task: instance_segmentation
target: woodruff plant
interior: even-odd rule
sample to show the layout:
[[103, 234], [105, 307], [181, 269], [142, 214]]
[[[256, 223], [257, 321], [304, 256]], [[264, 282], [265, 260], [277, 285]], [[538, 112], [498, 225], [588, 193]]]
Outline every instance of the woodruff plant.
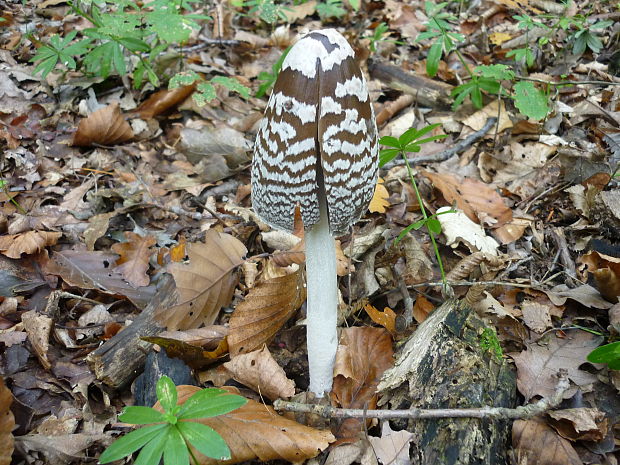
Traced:
[[164, 465], [188, 465], [190, 458], [195, 465], [199, 463], [189, 447], [190, 445], [203, 454], [218, 460], [230, 459], [230, 450], [224, 439], [214, 430], [208, 426], [191, 420], [218, 416], [227, 413], [244, 405], [248, 400], [222, 389], [206, 388], [195, 393], [181, 405], [177, 405], [177, 388], [169, 377], [163, 375], [158, 381], [156, 387], [157, 397], [164, 412], [149, 407], [135, 406], [126, 407], [118, 419], [126, 423], [141, 425], [148, 425], [130, 432], [113, 443], [99, 456], [99, 463], [103, 464], [118, 460], [142, 449], [134, 463], [136, 465], [158, 465], [163, 455]]

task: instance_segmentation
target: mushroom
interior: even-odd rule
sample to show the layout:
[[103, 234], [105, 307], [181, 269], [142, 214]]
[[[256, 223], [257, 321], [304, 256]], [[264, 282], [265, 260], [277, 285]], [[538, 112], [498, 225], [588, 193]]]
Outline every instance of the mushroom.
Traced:
[[292, 47], [283, 63], [258, 131], [252, 166], [252, 205], [259, 217], [274, 228], [292, 231], [295, 210], [299, 206], [305, 230], [307, 292], [307, 343], [310, 378], [310, 391], [321, 397], [332, 388], [333, 368], [337, 346], [337, 316], [338, 294], [334, 237], [345, 234], [366, 210], [374, 192], [378, 166], [377, 129], [365, 79], [354, 58], [354, 51], [344, 37], [333, 28], [309, 32]]

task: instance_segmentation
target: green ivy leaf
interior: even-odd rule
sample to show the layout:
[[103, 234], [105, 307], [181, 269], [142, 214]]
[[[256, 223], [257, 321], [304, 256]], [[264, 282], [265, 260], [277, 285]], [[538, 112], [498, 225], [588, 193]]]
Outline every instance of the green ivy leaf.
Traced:
[[514, 94], [515, 105], [521, 113], [530, 118], [537, 120], [541, 120], [545, 118], [549, 110], [547, 97], [540, 89], [536, 88], [532, 82], [528, 81], [520, 81], [514, 85], [515, 96]]

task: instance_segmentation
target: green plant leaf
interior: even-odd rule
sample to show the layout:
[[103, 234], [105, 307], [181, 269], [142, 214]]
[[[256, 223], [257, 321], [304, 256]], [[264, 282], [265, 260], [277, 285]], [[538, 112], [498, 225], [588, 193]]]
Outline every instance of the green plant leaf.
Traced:
[[189, 463], [189, 452], [185, 441], [178, 428], [176, 426], [169, 428], [168, 437], [165, 445], [163, 457], [165, 465], [187, 465]]
[[152, 408], [143, 406], [129, 406], [118, 416], [119, 420], [125, 423], [136, 424], [150, 424], [165, 421], [164, 415], [160, 412]]
[[437, 73], [443, 49], [443, 45], [441, 41], [437, 40], [430, 48], [427, 57], [426, 69], [429, 77], [434, 77]]
[[215, 98], [217, 94], [216, 94], [214, 86], [209, 82], [200, 82], [197, 86], [197, 92], [193, 93], [193, 98], [199, 106], [203, 106]]
[[157, 381], [156, 388], [157, 397], [163, 409], [167, 412], [172, 412], [177, 404], [177, 390], [175, 384], [168, 376], [164, 375]]
[[249, 93], [250, 89], [240, 83], [237, 79], [229, 77], [217, 76], [211, 79], [211, 83], [216, 84], [222, 85], [228, 89], [236, 92], [240, 94], [244, 98], [249, 98]]
[[380, 151], [380, 155], [379, 166], [382, 167], [391, 161], [400, 153], [400, 149], [383, 149]]
[[169, 431], [174, 427], [170, 425], [165, 425], [166, 429], [161, 434], [157, 435], [142, 448], [133, 465], [154, 465], [159, 464], [169, 435]]
[[611, 364], [615, 364], [620, 361], [620, 341], [612, 343], [603, 345], [595, 349], [587, 356], [587, 360], [592, 363], [608, 363], [611, 369]]
[[425, 219], [421, 219], [421, 220], [411, 224], [402, 230], [400, 234], [398, 236], [395, 241], [395, 245], [396, 244], [402, 240], [405, 236], [407, 234], [412, 230], [418, 230], [424, 225], [426, 221]]
[[198, 451], [207, 456], [220, 460], [226, 460], [230, 459], [230, 450], [222, 437], [213, 429], [203, 424], [189, 421], [183, 421], [176, 424], [179, 430], [185, 439], [191, 443]]
[[184, 72], [180, 72], [176, 74], [170, 79], [168, 87], [170, 89], [179, 88], [177, 87], [190, 85], [196, 81], [202, 79], [196, 72], [192, 71], [186, 71]]
[[145, 53], [150, 51], [151, 47], [147, 43], [140, 39], [132, 37], [122, 37], [118, 39], [119, 44], [120, 43], [129, 50], [135, 52], [143, 52]]
[[484, 77], [493, 79], [498, 80], [510, 80], [514, 79], [515, 74], [511, 68], [506, 65], [500, 64], [495, 64], [493, 65], [480, 65], [475, 68], [475, 71]]
[[192, 419], [212, 417], [224, 414], [236, 409], [246, 404], [248, 399], [238, 395], [228, 394], [228, 391], [212, 388], [205, 388], [191, 396], [182, 406], [178, 414], [178, 419]]
[[131, 454], [142, 447], [158, 435], [165, 435], [165, 430], [168, 426], [167, 423], [145, 427], [132, 431], [118, 439], [113, 443], [103, 452], [99, 458], [99, 463], [103, 464], [118, 460], [126, 456]]
[[515, 105], [521, 113], [530, 118], [537, 120], [541, 120], [545, 118], [549, 111], [547, 97], [542, 91], [535, 87], [533, 83], [529, 81], [520, 81], [514, 85], [515, 96], [514, 94]]
[[389, 136], [384, 136], [379, 139], [379, 143], [382, 145], [390, 147], [399, 148], [401, 147], [399, 140], [399, 139]]
[[430, 232], [434, 233], [435, 234], [440, 234], [442, 230], [441, 225], [441, 224], [438, 219], [433, 217], [429, 217], [426, 222], [426, 225]]

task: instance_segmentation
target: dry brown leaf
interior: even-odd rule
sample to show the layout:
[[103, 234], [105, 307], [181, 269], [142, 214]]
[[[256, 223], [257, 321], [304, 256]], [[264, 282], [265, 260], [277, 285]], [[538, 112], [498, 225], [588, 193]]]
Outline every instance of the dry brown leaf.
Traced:
[[570, 336], [563, 339], [552, 335], [545, 345], [540, 345], [536, 343], [527, 343], [527, 350], [517, 354], [515, 353], [509, 354], [514, 360], [517, 367], [517, 385], [519, 390], [524, 396], [526, 402], [538, 395], [548, 398], [554, 394], [558, 380], [557, 376], [559, 369], [566, 369], [570, 380], [578, 386], [582, 386], [593, 383], [597, 380], [596, 376], [578, 368], [585, 362], [588, 354], [600, 345], [602, 338], [586, 332], [571, 332]]
[[271, 400], [292, 397], [295, 393], [295, 383], [286, 377], [286, 373], [284, 371], [273, 358], [265, 344], [261, 349], [248, 353], [235, 356], [231, 361], [223, 365], [231, 372], [234, 379]]
[[127, 231], [125, 235], [127, 242], [113, 244], [111, 249], [120, 256], [116, 263], [116, 271], [121, 273], [127, 279], [129, 283], [136, 287], [147, 286], [150, 281], [147, 271], [149, 267], [149, 260], [151, 253], [150, 248], [157, 243], [155, 236], [141, 236], [133, 232]]
[[[376, 407], [377, 397], [376, 389], [383, 372], [394, 365], [392, 343], [391, 337], [387, 331], [381, 328], [365, 327], [350, 327], [342, 331], [334, 369], [335, 378], [331, 395], [332, 403], [343, 408], [367, 408], [372, 409]], [[350, 418], [342, 421], [335, 431], [336, 436], [343, 442], [357, 437], [358, 433], [363, 430], [363, 419], [357, 418]]]
[[415, 435], [405, 430], [399, 431], [392, 430], [388, 421], [385, 421], [382, 426], [381, 438], [369, 436], [368, 439], [370, 442], [379, 462], [385, 465], [410, 465], [412, 463], [409, 451], [409, 445]]
[[30, 231], [12, 235], [6, 235], [0, 236], [0, 253], [10, 258], [19, 259], [23, 253], [28, 254], [33, 254], [41, 251], [44, 247], [54, 245], [63, 234], [59, 232], [37, 231]]
[[572, 441], [582, 440], [591, 441], [600, 441], [604, 439], [607, 433], [608, 427], [608, 422], [605, 413], [595, 408], [573, 408], [548, 412], [550, 418], [549, 423], [562, 437]]
[[298, 4], [293, 5], [283, 9], [283, 13], [286, 17], [289, 24], [292, 24], [299, 20], [312, 15], [316, 12], [317, 0], [309, 0], [309, 1]]
[[[286, 251], [274, 253], [272, 260], [278, 267], [286, 267], [295, 264], [300, 265], [305, 263], [305, 242], [303, 239], [290, 249]], [[354, 272], [354, 267], [349, 259], [345, 255], [342, 249], [341, 242], [337, 239], [335, 242], [337, 266], [337, 276], [345, 276], [350, 272]]]
[[435, 307], [431, 302], [422, 295], [419, 295], [416, 299], [413, 309], [413, 315], [417, 322], [419, 323], [423, 322], [434, 309]]
[[73, 145], [86, 147], [93, 144], [106, 145], [113, 145], [122, 143], [132, 139], [134, 135], [131, 127], [124, 118], [120, 110], [118, 103], [113, 103], [92, 113], [88, 117], [81, 120], [73, 139]]
[[[281, 416], [271, 407], [249, 399], [245, 405], [229, 413], [215, 417], [195, 420], [212, 428], [220, 434], [226, 441], [231, 451], [231, 459], [225, 464], [233, 464], [245, 461], [257, 459], [263, 462], [279, 459], [299, 463], [315, 456], [329, 445], [334, 439], [333, 435], [328, 431], [319, 430], [305, 426]], [[182, 404], [196, 392], [200, 390], [197, 386], [178, 386], [178, 403]], [[198, 458], [201, 465], [214, 465], [223, 463], [204, 456], [197, 451], [193, 450]], [[233, 387], [227, 389], [233, 393], [237, 394]]]
[[521, 307], [522, 311], [523, 322], [533, 331], [542, 334], [544, 331], [552, 326], [551, 314], [551, 310], [550, 306], [535, 302], [529, 301], [524, 301]]
[[489, 41], [494, 45], [500, 45], [504, 42], [511, 39], [512, 37], [511, 35], [506, 33], [500, 32], [494, 32], [490, 34], [489, 35]]
[[194, 84], [191, 85], [178, 87], [173, 89], [164, 89], [156, 92], [149, 96], [147, 100], [142, 103], [136, 111], [142, 119], [148, 119], [153, 118], [178, 105], [191, 95], [194, 90], [195, 86]]
[[595, 251], [592, 251], [580, 257], [577, 261], [581, 266], [585, 274], [592, 273], [597, 283], [597, 288], [603, 297], [610, 302], [618, 302], [620, 297], [620, 258], [607, 255]]
[[261, 281], [249, 292], [244, 301], [237, 306], [230, 319], [230, 334], [228, 338], [231, 356], [235, 356], [241, 353], [246, 353], [257, 349], [270, 340], [306, 299], [306, 292], [301, 271], [297, 270], [293, 273], [266, 281]]
[[384, 181], [380, 176], [377, 181], [374, 193], [368, 208], [370, 212], [382, 213], [386, 213], [386, 208], [390, 206], [388, 199], [390, 194], [384, 184]]
[[15, 420], [12, 412], [10, 408], [13, 399], [11, 391], [6, 386], [4, 382], [4, 378], [0, 376], [0, 465], [7, 465], [11, 464], [12, 455], [14, 447], [14, 439], [12, 431], [15, 426]]
[[380, 311], [370, 304], [366, 304], [364, 308], [366, 312], [372, 320], [374, 322], [382, 326], [392, 333], [395, 333], [396, 330], [395, 325], [396, 315], [394, 311], [388, 307], [384, 307], [384, 311]]
[[22, 314], [22, 321], [29, 340], [40, 362], [45, 369], [49, 369], [51, 364], [48, 358], [49, 342], [49, 337], [52, 329], [53, 323], [52, 319], [33, 310], [31, 310]]
[[519, 457], [527, 457], [527, 464], [546, 465], [582, 465], [582, 462], [577, 453], [569, 441], [560, 436], [542, 420], [538, 419], [533, 419], [529, 420], [516, 420], [513, 424], [512, 435], [513, 445]]
[[205, 243], [191, 243], [186, 245], [186, 251], [189, 258], [189, 263], [172, 263], [168, 266], [168, 270], [174, 277], [179, 295], [179, 304], [171, 307], [158, 309], [155, 315], [159, 322], [170, 330], [197, 328], [202, 324], [209, 325], [215, 321], [221, 308], [230, 303], [237, 280], [234, 269], [243, 263], [243, 257], [248, 251], [238, 239], [231, 235], [210, 230], [205, 234]]
[[480, 181], [470, 178], [459, 179], [453, 175], [428, 172], [423, 170], [422, 174], [431, 180], [434, 185], [440, 190], [448, 203], [456, 203], [457, 207], [461, 210], [473, 221], [489, 227], [497, 228], [512, 220], [512, 212], [506, 205], [503, 198], [499, 195], [495, 189]]
[[[512, 128], [513, 124], [509, 114], [506, 110], [503, 100], [494, 100], [483, 108], [477, 111], [465, 119], [463, 123], [475, 131], [482, 129], [489, 117], [493, 117], [497, 118], [499, 115], [499, 123], [493, 126], [492, 130], [489, 132], [488, 137], [492, 137], [496, 130], [500, 133], [507, 129]], [[460, 136], [463, 137], [465, 133]]]
[[[199, 346], [174, 337], [158, 335], [156, 336], [142, 337], [144, 341], [159, 345], [165, 350], [167, 355], [171, 358], [177, 358], [181, 360], [194, 370], [201, 370], [216, 362], [221, 362], [223, 358], [227, 356], [229, 351], [228, 345], [226, 339], [220, 339], [218, 345], [212, 350], [205, 350]], [[176, 331], [166, 332], [167, 334], [176, 334], [181, 333]]]

